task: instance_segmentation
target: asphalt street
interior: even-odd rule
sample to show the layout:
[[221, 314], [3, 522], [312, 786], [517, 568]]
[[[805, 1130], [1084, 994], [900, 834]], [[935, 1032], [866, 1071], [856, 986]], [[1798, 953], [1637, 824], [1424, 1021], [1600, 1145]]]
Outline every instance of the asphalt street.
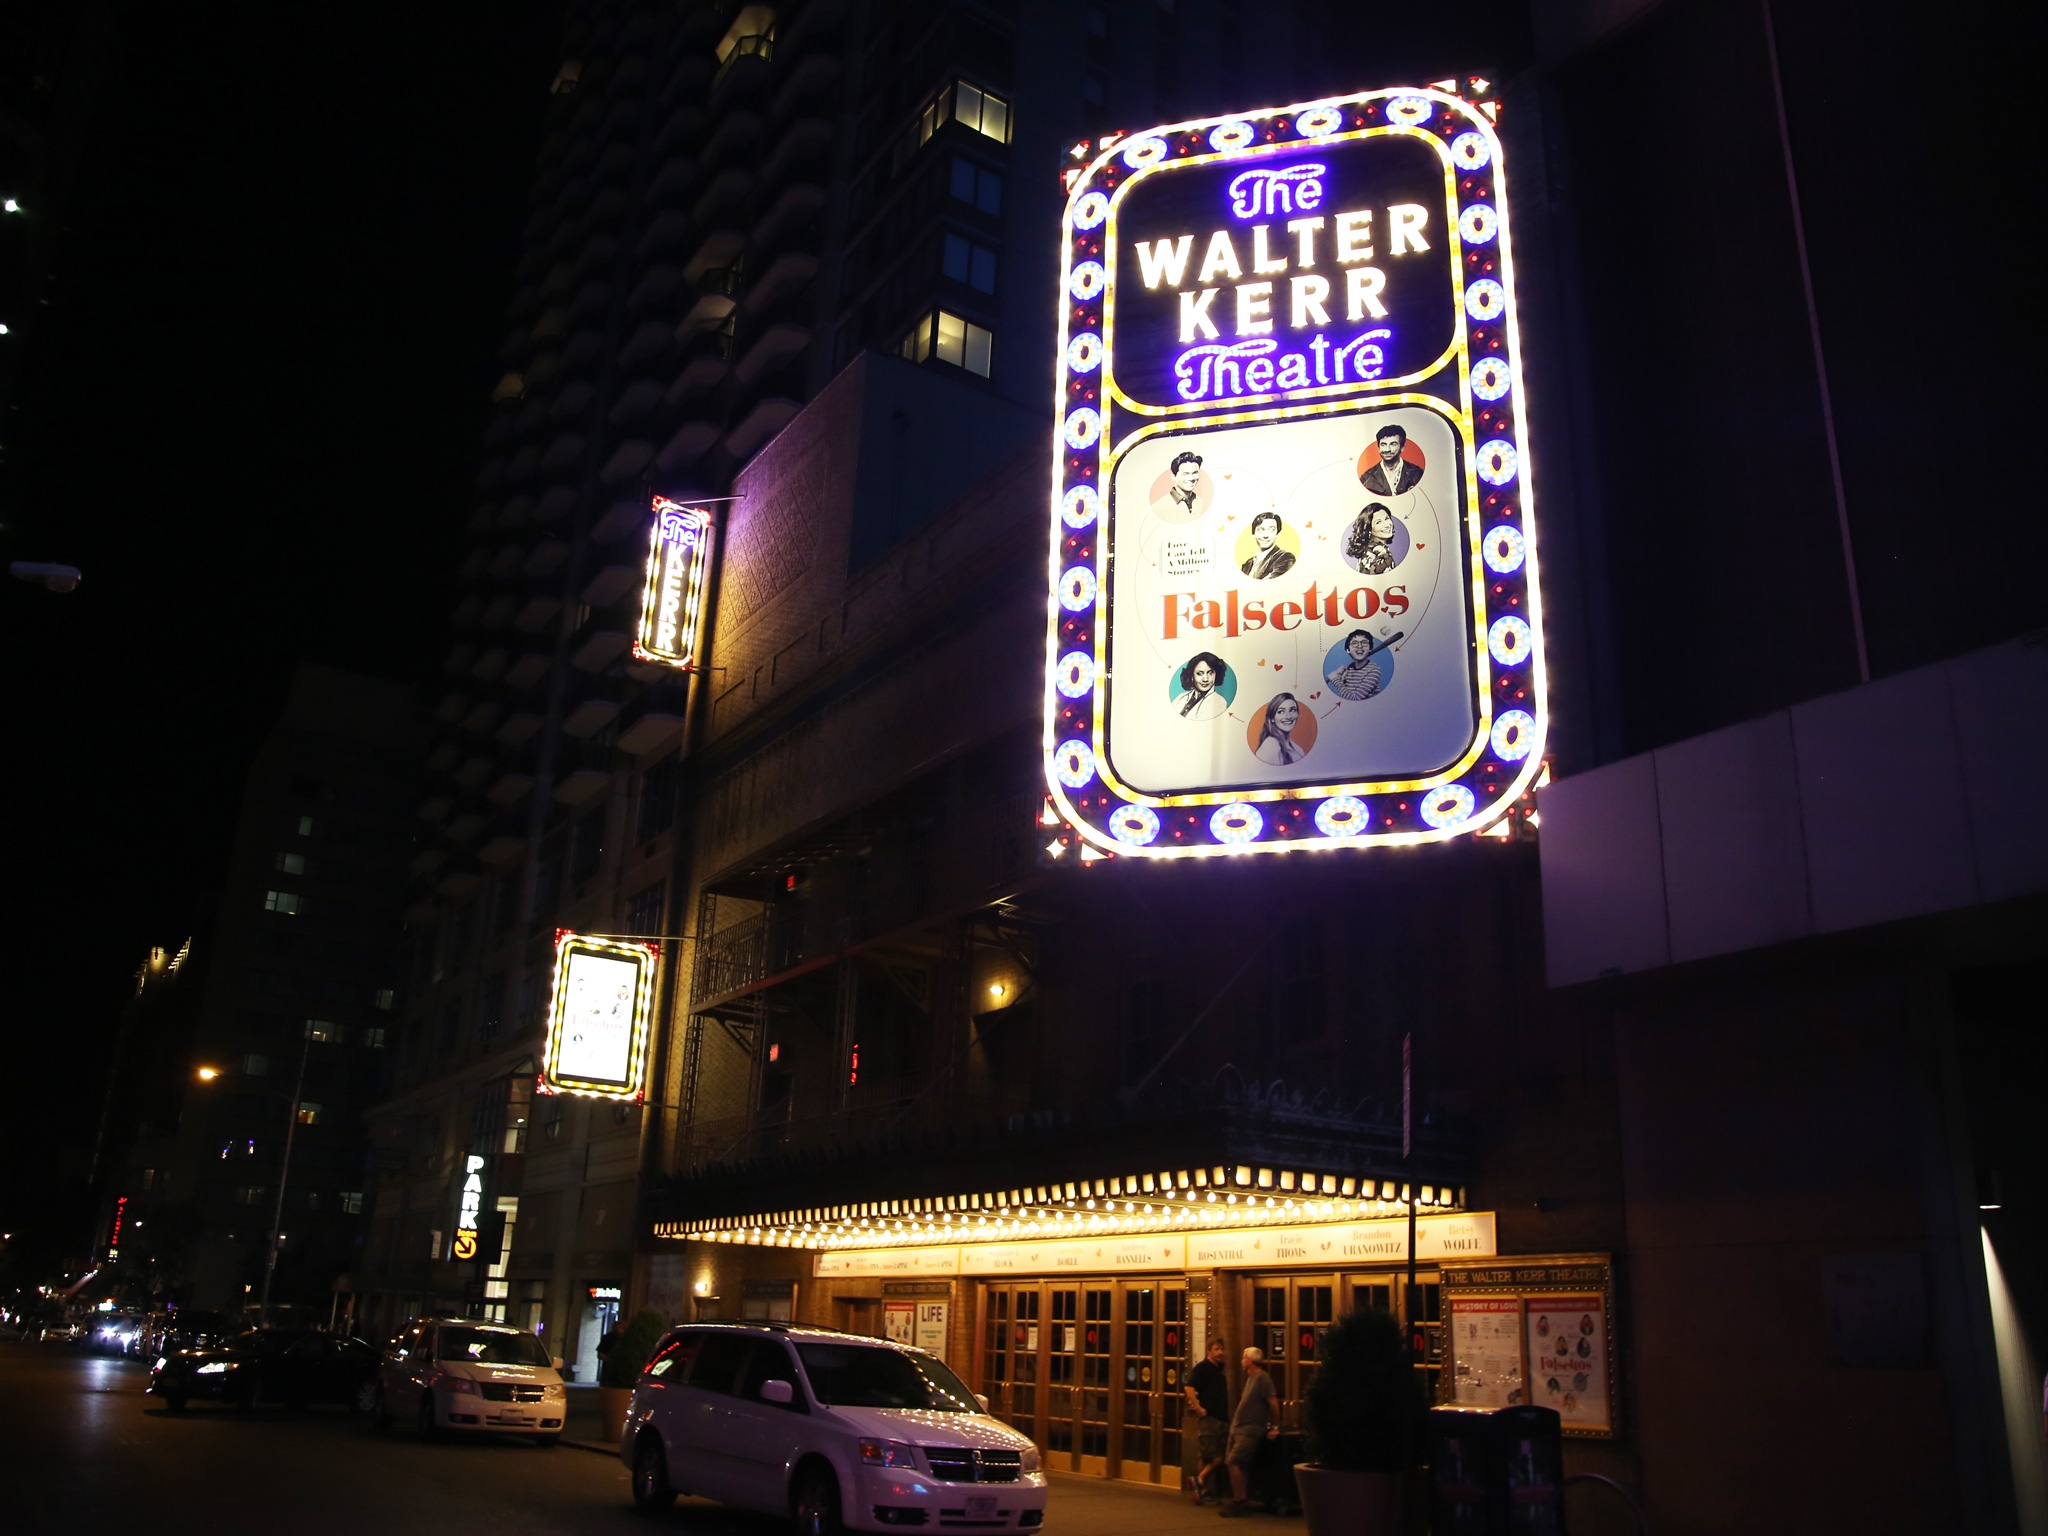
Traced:
[[[688, 1499], [652, 1523], [632, 1511], [626, 1472], [616, 1458], [565, 1445], [544, 1451], [523, 1439], [426, 1442], [404, 1429], [381, 1434], [339, 1408], [233, 1410], [201, 1402], [176, 1417], [146, 1393], [142, 1364], [86, 1356], [67, 1345], [0, 1342], [0, 1531], [9, 1536], [80, 1536], [115, 1531], [157, 1536], [447, 1535], [502, 1536], [571, 1532], [592, 1536], [782, 1536], [787, 1524]], [[1057, 1477], [1045, 1527], [1049, 1536], [1165, 1536], [1218, 1530], [1213, 1510], [1196, 1510], [1167, 1492]], [[593, 1415], [572, 1410], [571, 1432], [594, 1433]]]

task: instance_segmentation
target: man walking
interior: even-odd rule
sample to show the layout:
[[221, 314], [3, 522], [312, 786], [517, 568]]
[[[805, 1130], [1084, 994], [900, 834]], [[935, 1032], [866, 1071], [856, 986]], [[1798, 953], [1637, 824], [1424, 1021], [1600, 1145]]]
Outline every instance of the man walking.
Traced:
[[1198, 1449], [1198, 1470], [1195, 1475], [1195, 1503], [1218, 1502], [1220, 1494], [1212, 1492], [1212, 1479], [1222, 1466], [1227, 1446], [1230, 1413], [1227, 1375], [1224, 1364], [1228, 1351], [1222, 1338], [1210, 1339], [1205, 1359], [1189, 1370], [1183, 1389], [1190, 1408], [1197, 1417], [1195, 1426]]
[[1278, 1437], [1274, 1384], [1264, 1369], [1263, 1351], [1249, 1346], [1242, 1355], [1244, 1383], [1230, 1429], [1227, 1458], [1233, 1498], [1218, 1511], [1221, 1516], [1236, 1517], [1248, 1514], [1248, 1475], [1265, 1442]]

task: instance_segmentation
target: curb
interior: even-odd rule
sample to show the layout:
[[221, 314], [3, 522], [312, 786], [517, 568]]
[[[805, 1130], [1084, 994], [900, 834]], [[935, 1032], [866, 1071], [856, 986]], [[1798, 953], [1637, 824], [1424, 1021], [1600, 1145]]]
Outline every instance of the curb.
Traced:
[[618, 1456], [618, 1446], [607, 1446], [601, 1442], [594, 1442], [571, 1439], [564, 1435], [559, 1442], [561, 1446], [599, 1455], [616, 1460]]

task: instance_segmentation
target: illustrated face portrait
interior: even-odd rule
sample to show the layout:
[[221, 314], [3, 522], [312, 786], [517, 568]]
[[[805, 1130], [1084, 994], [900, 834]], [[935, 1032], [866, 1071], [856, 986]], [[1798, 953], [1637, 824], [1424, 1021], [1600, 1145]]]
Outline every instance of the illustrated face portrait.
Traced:
[[1204, 659], [1195, 663], [1191, 673], [1191, 677], [1196, 692], [1205, 694], [1213, 690], [1217, 682], [1217, 677], [1209, 662]]
[[1391, 467], [1401, 458], [1406, 440], [1404, 431], [1390, 431], [1381, 434], [1377, 439], [1377, 447], [1384, 464]]
[[1280, 518], [1276, 515], [1269, 512], [1259, 514], [1252, 523], [1251, 530], [1254, 541], [1261, 550], [1269, 549], [1278, 537], [1282, 526]]
[[1275, 729], [1284, 732], [1291, 732], [1298, 722], [1300, 711], [1298, 701], [1291, 697], [1284, 697], [1274, 703], [1270, 712], [1270, 719]]
[[1201, 475], [1202, 464], [1200, 459], [1189, 457], [1180, 461], [1172, 471], [1175, 487], [1185, 496], [1191, 497], [1195, 494]]
[[1370, 640], [1364, 633], [1354, 633], [1345, 641], [1347, 651], [1355, 661], [1363, 661], [1370, 652]]
[[1394, 532], [1394, 523], [1392, 513], [1385, 508], [1378, 508], [1369, 513], [1369, 522], [1370, 536], [1375, 542], [1391, 542]]

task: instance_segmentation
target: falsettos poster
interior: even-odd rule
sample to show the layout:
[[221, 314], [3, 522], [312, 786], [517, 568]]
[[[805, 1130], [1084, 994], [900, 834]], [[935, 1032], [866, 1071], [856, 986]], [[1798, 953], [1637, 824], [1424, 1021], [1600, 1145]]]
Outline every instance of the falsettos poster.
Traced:
[[1467, 90], [1399, 90], [1170, 127], [1120, 140], [1090, 159], [1068, 202], [1047, 691], [1046, 768], [1057, 815], [1083, 843], [1122, 854], [1180, 856], [1427, 840], [1479, 831], [1528, 787], [1539, 765], [1545, 713], [1535, 535], [1499, 141], [1474, 81]]

